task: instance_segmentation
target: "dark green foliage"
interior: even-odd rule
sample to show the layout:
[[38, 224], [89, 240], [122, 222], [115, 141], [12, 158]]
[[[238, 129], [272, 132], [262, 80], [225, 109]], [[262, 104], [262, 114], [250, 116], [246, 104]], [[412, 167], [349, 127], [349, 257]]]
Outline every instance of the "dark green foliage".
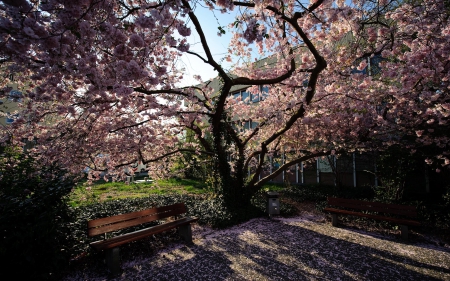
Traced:
[[[413, 183], [407, 180], [416, 174], [420, 174], [424, 169], [424, 165], [425, 163], [423, 157], [419, 157], [419, 153], [411, 154], [409, 150], [396, 146], [391, 146], [382, 153], [378, 159], [377, 162], [378, 177], [380, 182], [380, 188], [376, 189], [376, 196], [379, 201], [393, 202], [401, 200], [407, 188], [409, 188]], [[424, 179], [423, 175], [420, 179]]]
[[421, 204], [420, 205], [419, 211], [422, 217], [428, 226], [435, 227], [446, 230], [450, 240], [450, 185], [447, 185], [442, 196], [439, 194], [430, 194], [426, 196], [422, 196], [420, 199]]
[[374, 195], [373, 189], [369, 187], [358, 188], [348, 187], [337, 187], [332, 185], [314, 184], [304, 184], [300, 185], [294, 185], [289, 188], [283, 193], [285, 198], [290, 198], [295, 201], [300, 202], [316, 202], [316, 209], [322, 211], [326, 207], [327, 203], [327, 197], [334, 197], [354, 199], [367, 200], [372, 200]]
[[342, 187], [338, 188], [332, 185], [314, 184], [303, 184], [301, 185], [293, 185], [284, 191], [284, 196], [292, 199], [298, 202], [309, 201], [317, 202], [318, 201], [326, 201], [326, 198], [330, 196], [331, 197], [352, 198], [357, 199], [370, 199], [374, 197], [374, 192], [372, 188], [368, 187], [361, 187], [357, 188], [349, 187]]
[[211, 169], [210, 165], [207, 159], [204, 157], [190, 153], [185, 152], [181, 154], [181, 157], [177, 159], [177, 168], [178, 172], [182, 172], [183, 178], [190, 179], [197, 179], [205, 181], [208, 177]]
[[53, 166], [48, 166], [41, 169], [35, 168], [33, 159], [22, 153], [20, 148], [16, 149], [9, 147], [3, 149], [0, 161], [0, 232], [2, 238], [0, 244], [0, 256], [4, 276], [14, 276], [14, 280], [42, 280], [55, 279], [57, 275], [69, 262], [71, 246], [74, 242], [74, 238], [68, 227], [68, 223], [73, 220], [66, 203], [66, 197], [71, 191], [73, 184], [71, 180], [63, 177], [63, 171]]
[[[180, 155], [180, 157], [176, 159], [177, 164], [173, 172], [177, 174], [181, 174], [183, 178], [188, 179], [197, 179], [205, 181], [210, 177], [211, 165], [211, 160], [208, 155], [203, 155], [192, 152], [187, 151], [183, 151]], [[180, 140], [180, 148], [187, 144], [199, 143], [199, 140], [197, 139], [193, 130], [187, 129], [185, 137], [183, 140]], [[211, 142], [210, 138], [207, 136], [205, 139], [206, 142]]]
[[[425, 164], [426, 155], [435, 153], [436, 147], [430, 146], [419, 150], [412, 155], [409, 150], [397, 146], [393, 146], [382, 152], [377, 162], [377, 166], [380, 182], [380, 186], [374, 189], [375, 193], [372, 200], [381, 202], [414, 205], [418, 207], [420, 219], [424, 227], [442, 232], [450, 233], [450, 187], [448, 184], [448, 169], [437, 174], [430, 166]], [[438, 163], [433, 163], [434, 167], [439, 167]]]

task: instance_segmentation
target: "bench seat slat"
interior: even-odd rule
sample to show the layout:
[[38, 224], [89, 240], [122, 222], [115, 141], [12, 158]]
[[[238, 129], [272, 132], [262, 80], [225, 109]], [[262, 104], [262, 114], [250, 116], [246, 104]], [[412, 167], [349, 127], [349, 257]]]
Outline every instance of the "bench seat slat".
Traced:
[[93, 247], [98, 250], [104, 250], [114, 248], [124, 244], [144, 238], [154, 234], [160, 233], [164, 231], [179, 227], [180, 226], [189, 224], [198, 220], [197, 218], [192, 218], [186, 217], [181, 219], [144, 229], [111, 238], [107, 240], [99, 241], [94, 242], [90, 244]]
[[101, 234], [110, 232], [115, 231], [126, 228], [139, 225], [150, 222], [167, 218], [171, 216], [173, 216], [181, 214], [180, 212], [174, 211], [168, 211], [170, 212], [160, 213], [148, 216], [140, 217], [122, 222], [117, 223], [89, 229], [88, 231], [88, 235], [91, 236], [95, 236]]
[[124, 221], [138, 217], [147, 216], [152, 215], [158, 213], [163, 213], [172, 210], [177, 210], [181, 213], [185, 213], [187, 211], [184, 203], [177, 203], [172, 205], [166, 206], [157, 207], [140, 211], [123, 214], [102, 218], [92, 220], [88, 221], [88, 228], [93, 228], [105, 225], [119, 222]]
[[379, 220], [388, 221], [392, 223], [400, 224], [403, 225], [416, 226], [420, 226], [420, 222], [419, 222], [412, 220], [389, 217], [379, 215], [369, 214], [364, 213], [338, 209], [332, 208], [324, 208], [324, 211], [337, 214], [350, 215], [368, 218]]

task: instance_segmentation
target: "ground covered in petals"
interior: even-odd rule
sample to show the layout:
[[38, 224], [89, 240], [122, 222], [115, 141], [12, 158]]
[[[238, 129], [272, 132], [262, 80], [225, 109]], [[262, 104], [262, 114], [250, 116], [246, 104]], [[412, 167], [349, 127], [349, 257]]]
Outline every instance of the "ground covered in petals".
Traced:
[[402, 241], [399, 235], [390, 235], [361, 231], [347, 227], [332, 227], [323, 216], [305, 214], [291, 218], [260, 218], [223, 230], [214, 230], [203, 226], [193, 225], [194, 244], [190, 245], [168, 239], [167, 244], [154, 251], [150, 251], [146, 254], [127, 255], [124, 246], [122, 260], [122, 275], [113, 278], [108, 275], [104, 266], [81, 267], [68, 273], [64, 281], [83, 280], [450, 280], [450, 249], [449, 245], [412, 237], [409, 242]]

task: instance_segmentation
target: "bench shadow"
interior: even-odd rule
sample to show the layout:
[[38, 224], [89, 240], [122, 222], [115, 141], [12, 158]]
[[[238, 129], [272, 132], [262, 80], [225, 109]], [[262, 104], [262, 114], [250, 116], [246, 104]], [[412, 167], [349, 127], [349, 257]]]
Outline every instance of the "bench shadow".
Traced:
[[[136, 264], [128, 264], [122, 277], [128, 280], [142, 279], [147, 280], [309, 280], [313, 279], [338, 280], [450, 280], [450, 255], [438, 253], [445, 260], [440, 260], [434, 255], [434, 259], [426, 262], [419, 261], [421, 251], [436, 251], [413, 245], [414, 250], [399, 248], [404, 253], [398, 253], [387, 251], [322, 234], [304, 227], [270, 220], [260, 219], [246, 223], [240, 228], [225, 230], [219, 235], [213, 234], [197, 241], [195, 245], [179, 245], [174, 248], [169, 248]], [[397, 242], [380, 239], [377, 243], [392, 243], [398, 246]]]
[[[407, 256], [381, 250], [325, 235], [301, 227], [280, 223], [277, 227], [278, 233], [283, 233], [288, 235], [275, 235], [271, 233], [261, 236], [260, 241], [270, 241], [263, 244], [273, 244], [277, 248], [278, 256], [283, 255], [295, 257], [296, 261], [292, 264], [282, 263], [279, 259], [267, 258], [261, 253], [261, 247], [253, 245], [244, 245], [247, 253], [257, 253], [256, 262], [264, 267], [270, 264], [276, 263], [278, 277], [282, 279], [292, 277], [292, 271], [296, 272], [296, 279], [305, 279], [316, 278], [320, 276], [331, 280], [335, 280], [344, 278], [368, 280], [442, 280], [416, 271], [418, 268], [427, 271], [433, 271], [439, 275], [445, 274], [446, 278], [450, 278], [450, 271], [448, 263], [446, 267], [420, 262]], [[417, 269], [412, 271], [411, 266]], [[446, 255], [449, 262], [450, 256]], [[248, 255], [253, 258], [256, 255]]]
[[124, 268], [124, 272], [118, 280], [196, 280], [216, 280], [228, 278], [235, 273], [231, 267], [231, 261], [223, 254], [198, 245], [176, 245], [179, 247], [170, 248], [137, 263], [127, 263]]
[[[380, 233], [376, 231], [367, 231], [364, 227], [360, 227], [356, 226], [345, 221], [340, 221], [337, 228], [345, 229], [359, 234], [369, 236], [378, 239], [394, 242], [402, 243], [406, 245], [414, 245], [420, 247], [443, 252], [450, 253], [450, 248], [440, 245], [436, 242], [431, 241], [423, 237], [417, 233], [409, 233], [409, 240], [404, 240], [401, 236], [400, 230], [396, 230], [397, 233], [388, 232], [384, 233]], [[366, 227], [369, 227], [373, 225], [367, 224]]]
[[[303, 223], [290, 224], [280, 221], [265, 219], [257, 219], [229, 229], [211, 232], [203, 237], [195, 240], [195, 244], [187, 245], [170, 240], [161, 251], [126, 258], [122, 264], [123, 274], [111, 280], [278, 280], [442, 280], [450, 280], [450, 254], [434, 249], [425, 248], [420, 245], [400, 244], [395, 241], [387, 240], [377, 237], [361, 237], [363, 234], [350, 231], [344, 241], [332, 232], [343, 230], [330, 228], [330, 235], [320, 233]], [[367, 245], [384, 245], [384, 249], [363, 245], [357, 242], [366, 239], [375, 239]], [[431, 257], [427, 260], [422, 257], [426, 255]], [[102, 278], [97, 271], [96, 278]], [[86, 274], [82, 280], [88, 280]]]

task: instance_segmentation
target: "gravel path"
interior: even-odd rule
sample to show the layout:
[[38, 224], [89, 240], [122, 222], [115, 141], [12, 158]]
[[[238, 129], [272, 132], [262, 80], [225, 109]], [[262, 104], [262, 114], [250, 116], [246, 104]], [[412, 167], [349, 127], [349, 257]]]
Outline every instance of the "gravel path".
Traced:
[[104, 272], [73, 272], [64, 280], [68, 281], [81, 280], [215, 280], [386, 280], [450, 280], [450, 248], [416, 242], [404, 243], [397, 237], [378, 236], [373, 233], [366, 233], [344, 228], [333, 227], [322, 218], [301, 216], [293, 218], [278, 218], [271, 220], [264, 218], [254, 219], [243, 224], [224, 230], [213, 230], [195, 225], [193, 229], [194, 244], [189, 246], [179, 243], [171, 243], [161, 250], [144, 258], [135, 258], [122, 263], [123, 274], [119, 277], [108, 279]]

